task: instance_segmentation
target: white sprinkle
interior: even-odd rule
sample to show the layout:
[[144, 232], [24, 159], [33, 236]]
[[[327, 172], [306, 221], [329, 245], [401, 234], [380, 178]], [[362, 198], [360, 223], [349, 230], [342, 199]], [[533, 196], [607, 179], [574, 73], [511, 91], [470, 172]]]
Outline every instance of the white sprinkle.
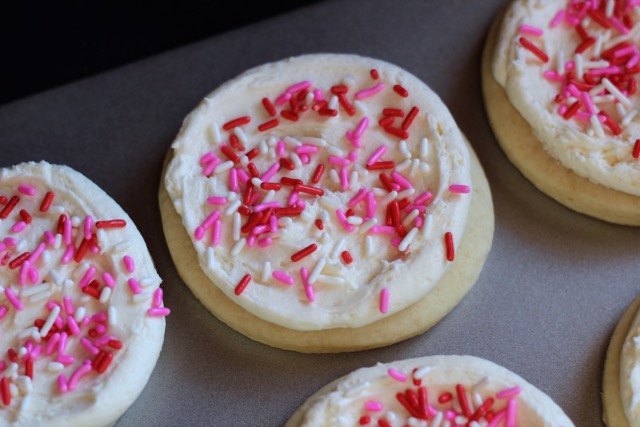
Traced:
[[24, 330], [18, 334], [18, 338], [20, 339], [24, 339], [31, 336], [34, 332], [37, 333], [38, 333], [38, 328], [34, 326], [33, 326]]
[[610, 65], [609, 61], [604, 60], [592, 61], [588, 61], [588, 60], [583, 62], [583, 69], [600, 68], [607, 67]]
[[233, 214], [232, 239], [237, 242], [240, 238], [241, 226], [241, 214], [238, 211]]
[[398, 171], [402, 171], [406, 169], [411, 166], [411, 160], [409, 159], [407, 159], [400, 163], [401, 164], [396, 165], [396, 170]]
[[475, 405], [480, 406], [481, 406], [483, 402], [482, 395], [481, 397], [479, 393], [473, 393], [472, 395]]
[[623, 119], [626, 114], [626, 110], [624, 106], [620, 103], [616, 103], [615, 106], [617, 112], [619, 117]]
[[475, 393], [479, 392], [480, 391], [487, 385], [488, 385], [489, 381], [488, 377], [485, 377], [477, 383], [472, 387], [472, 391]]
[[240, 164], [245, 167], [247, 166], [250, 161], [248, 157], [245, 155], [243, 155], [240, 159]]
[[319, 275], [317, 281], [330, 285], [340, 285], [345, 283], [345, 279], [341, 277], [337, 276], [323, 275]]
[[[597, 34], [596, 37], [596, 41], [594, 45], [593, 51], [594, 57], [599, 57], [601, 54], [603, 42], [604, 38], [603, 40], [602, 34]], [[564, 72], [563, 72], [559, 74], [564, 74]]]
[[368, 112], [367, 111], [365, 104], [359, 100], [355, 100], [353, 103], [354, 108], [363, 115], [364, 115]]
[[339, 148], [335, 146], [330, 146], [331, 147], [327, 148], [327, 152], [331, 155], [334, 155], [340, 157], [344, 157], [345, 154], [344, 151]]
[[444, 417], [444, 413], [441, 411], [437, 411], [436, 414], [432, 420], [431, 423], [430, 427], [440, 427], [442, 426], [442, 422]]
[[430, 237], [433, 220], [433, 216], [431, 214], [427, 214], [423, 225], [422, 228], [422, 233], [425, 238], [426, 238]]
[[117, 324], [117, 314], [116, 307], [114, 306], [109, 306], [108, 311], [108, 321], [110, 326], [113, 326]]
[[467, 418], [462, 415], [459, 415], [454, 418], [454, 423], [457, 425], [464, 425], [468, 422]]
[[55, 248], [53, 249], [58, 249], [61, 247], [62, 243], [62, 234], [56, 234], [53, 246]]
[[298, 140], [296, 138], [289, 136], [287, 136], [282, 140], [286, 143], [294, 146], [294, 147], [302, 145], [302, 143]]
[[324, 209], [320, 211], [320, 218], [325, 224], [329, 222], [330, 221], [330, 217], [328, 212]]
[[596, 134], [599, 138], [603, 138], [604, 136], [604, 131], [600, 122], [597, 115], [593, 114], [590, 118], [590, 122]]
[[294, 164], [296, 168], [300, 168], [304, 165], [303, 164], [300, 158], [297, 153], [293, 152], [291, 152], [290, 155], [291, 159]]
[[616, 98], [612, 95], [604, 95], [602, 96], [594, 96], [593, 99], [593, 104], [610, 103], [616, 101]]
[[43, 284], [25, 288], [22, 289], [21, 296], [24, 297], [28, 297], [50, 289], [51, 288], [51, 284], [47, 283], [43, 283]]
[[622, 120], [621, 123], [623, 126], [627, 126], [633, 119], [636, 115], [637, 114], [637, 110], [633, 110], [627, 114]]
[[30, 377], [26, 375], [18, 375], [16, 379], [16, 383], [18, 387], [23, 393], [28, 394], [31, 392], [32, 388], [32, 381]]
[[603, 77], [602, 82], [609, 92], [620, 102], [626, 107], [631, 107], [632, 105], [631, 101], [614, 85], [613, 85], [609, 79]]
[[155, 284], [156, 280], [152, 277], [146, 276], [139, 279], [138, 280], [139, 284], [143, 287], [148, 287], [154, 284]]
[[412, 176], [416, 174], [417, 168], [418, 168], [420, 164], [420, 160], [418, 159], [413, 159], [411, 169], [409, 173]]
[[77, 216], [73, 216], [71, 219], [72, 226], [74, 227], [78, 227], [81, 221], [79, 217]]
[[23, 239], [22, 239], [17, 243], [16, 248], [16, 250], [19, 252], [24, 252], [26, 249], [28, 243]]
[[350, 175], [350, 180], [349, 180], [351, 188], [351, 190], [357, 191], [360, 187], [358, 177], [359, 177], [358, 173], [354, 170], [353, 170]]
[[561, 50], [559, 50], [557, 56], [557, 63], [556, 70], [557, 68], [557, 73], [561, 75], [564, 75], [565, 71], [565, 61], [564, 52]]
[[73, 286], [74, 284], [73, 280], [72, 280], [68, 278], [64, 280], [63, 285], [64, 288], [69, 288]]
[[431, 371], [431, 367], [427, 366], [425, 366], [415, 371], [414, 375], [412, 376], [416, 379], [422, 379], [427, 373]]
[[211, 247], [207, 247], [206, 252], [207, 267], [211, 269], [214, 268], [215, 257], [213, 248]]
[[217, 166], [214, 171], [215, 174], [219, 174], [225, 172], [229, 170], [233, 167], [234, 163], [233, 161], [229, 160], [228, 160]]
[[405, 228], [409, 226], [418, 216], [420, 212], [419, 211], [418, 209], [413, 209], [405, 218], [403, 221], [403, 225]]
[[367, 235], [365, 238], [365, 252], [367, 256], [371, 256], [374, 252], [374, 248], [373, 239], [371, 235]]
[[228, 200], [228, 201], [232, 202], [238, 200], [239, 196], [237, 192], [228, 192], [226, 196]]
[[[12, 397], [17, 397], [19, 394], [19, 390], [17, 385], [16, 385], [15, 382], [11, 383], [10, 384], [10, 393]], [[15, 381], [15, 378], [14, 379]]]
[[388, 194], [387, 190], [384, 189], [379, 187], [373, 187], [372, 192], [373, 190], [374, 196], [379, 197], [383, 197], [387, 194]]
[[65, 211], [64, 207], [60, 205], [55, 205], [51, 207], [50, 206], [49, 212], [50, 212], [57, 215], [64, 213]]
[[311, 137], [303, 137], [302, 139], [305, 144], [310, 144], [315, 145], [319, 147], [325, 147], [327, 144], [326, 140], [321, 138]]
[[268, 158], [271, 160], [275, 159], [277, 156], [277, 154], [274, 148], [272, 147], [270, 147], [268, 153]]
[[235, 133], [238, 138], [243, 145], [247, 145], [248, 141], [246, 134], [244, 132], [241, 127], [236, 127], [234, 130]]
[[48, 298], [52, 295], [52, 291], [48, 290], [49, 291], [44, 291], [34, 295], [29, 298], [29, 302], [35, 302], [43, 300]]
[[370, 219], [362, 224], [362, 225], [359, 229], [359, 233], [362, 234], [366, 233], [372, 226], [376, 225], [378, 221], [377, 218], [372, 218]]
[[425, 162], [421, 162], [420, 164], [420, 168], [423, 172], [427, 172], [428, 173], [431, 169], [430, 165], [429, 164]]
[[261, 273], [261, 281], [266, 283], [269, 279], [271, 275], [271, 264], [269, 261], [265, 261], [264, 264], [263, 269]]
[[330, 179], [336, 184], [340, 185], [341, 184], [340, 179], [338, 173], [335, 169], [330, 169], [329, 174]]
[[605, 15], [607, 18], [611, 18], [613, 15], [615, 0], [607, 0], [607, 2], [605, 8]]
[[20, 347], [17, 353], [18, 357], [20, 358], [26, 355], [27, 351], [26, 347], [22, 346], [23, 347]]
[[278, 226], [281, 228], [286, 228], [292, 224], [293, 222], [292, 218], [290, 217], [282, 217], [278, 219]]
[[54, 305], [51, 310], [47, 318], [47, 319], [40, 330], [40, 335], [42, 336], [46, 336], [49, 332], [60, 312], [60, 306], [56, 305]]
[[415, 195], [415, 189], [413, 188], [409, 188], [397, 194], [397, 198], [400, 199], [402, 199], [413, 195], [414, 193]]
[[48, 265], [51, 260], [52, 255], [51, 254], [50, 250], [46, 249], [42, 252], [41, 258], [44, 265]]
[[326, 232], [323, 231], [320, 237], [320, 239], [323, 244], [327, 244], [331, 243], [332, 240], [330, 235]]
[[581, 76], [582, 76], [584, 72], [583, 67], [583, 58], [581, 54], [577, 53], [574, 56], [574, 61], [576, 73], [576, 75]]
[[312, 285], [313, 284], [317, 281], [326, 263], [327, 259], [327, 258], [323, 256], [323, 257], [318, 260], [313, 268], [310, 273], [308, 279], [308, 283]]
[[305, 103], [307, 104], [311, 104], [314, 100], [315, 95], [314, 95], [312, 91], [310, 91], [305, 97]]
[[333, 110], [337, 109], [338, 103], [339, 101], [336, 95], [333, 95], [330, 99], [328, 103], [328, 108]]
[[214, 143], [219, 144], [222, 142], [222, 138], [219, 126], [219, 125], [215, 122], [211, 124], [211, 131], [213, 138]]
[[18, 370], [18, 364], [14, 362], [11, 362], [4, 371], [3, 374], [3, 376], [11, 376], [16, 374]]
[[355, 163], [354, 165], [354, 169], [358, 172], [359, 175], [363, 177], [367, 177], [369, 174], [369, 172], [366, 168], [362, 167], [359, 163]]
[[235, 200], [229, 205], [225, 211], [225, 215], [228, 216], [229, 216], [233, 215], [242, 204], [243, 203], [239, 200]]
[[274, 136], [270, 136], [267, 141], [267, 143], [269, 147], [273, 147], [277, 144], [278, 138], [277, 138]]
[[265, 140], [262, 140], [259, 144], [258, 146], [260, 154], [264, 155], [267, 154], [269, 148]]
[[337, 258], [342, 251], [346, 242], [345, 238], [342, 238], [338, 241], [337, 241], [335, 245], [331, 254], [332, 259], [333, 258]]
[[62, 363], [58, 362], [51, 362], [47, 365], [47, 369], [49, 372], [56, 373], [60, 372], [64, 369], [64, 365]]
[[82, 321], [86, 313], [86, 310], [84, 306], [80, 306], [76, 308], [74, 315], [75, 320], [78, 322]]
[[131, 241], [128, 240], [120, 242], [113, 246], [112, 251], [112, 252], [116, 253], [120, 253], [129, 249], [131, 245]]
[[326, 196], [323, 196], [318, 199], [318, 203], [325, 209], [332, 211], [337, 209], [341, 206], [340, 205], [339, 201], [333, 199]]
[[465, 391], [465, 393], [467, 396], [467, 400], [469, 408], [471, 413], [474, 413], [475, 411], [475, 405], [472, 397], [469, 391]]
[[407, 144], [406, 140], [401, 140], [399, 143], [399, 148], [402, 155], [407, 159], [411, 158], [411, 154], [408, 150], [407, 148]]
[[132, 299], [135, 303], [139, 303], [146, 302], [151, 299], [153, 293], [151, 291], [147, 291], [139, 294], [133, 294]]
[[105, 304], [109, 301], [111, 294], [111, 288], [107, 286], [105, 286], [101, 292], [99, 300], [100, 303]]
[[423, 137], [421, 140], [420, 145], [420, 155], [423, 159], [427, 157], [429, 152], [429, 142], [427, 137]]
[[409, 246], [412, 242], [416, 235], [418, 231], [418, 227], [413, 227], [405, 236], [401, 242], [398, 247], [399, 250], [403, 252], [406, 251]]
[[263, 197], [262, 202], [262, 203], [266, 203], [272, 201], [276, 194], [276, 191], [274, 190], [268, 190], [265, 196]]
[[230, 253], [234, 256], [238, 255], [246, 243], [246, 239], [247, 238], [243, 237], [239, 240], [238, 240], [232, 248]]
[[347, 218], [347, 222], [350, 224], [355, 225], [359, 225], [363, 223], [363, 218], [358, 216], [352, 215]]
[[393, 190], [387, 194], [387, 195], [383, 197], [380, 203], [383, 205], [385, 205], [391, 202], [397, 198], [398, 196], [398, 192], [394, 190]]
[[59, 274], [57, 270], [50, 270], [49, 275], [53, 281], [57, 286], [62, 286], [64, 278]]

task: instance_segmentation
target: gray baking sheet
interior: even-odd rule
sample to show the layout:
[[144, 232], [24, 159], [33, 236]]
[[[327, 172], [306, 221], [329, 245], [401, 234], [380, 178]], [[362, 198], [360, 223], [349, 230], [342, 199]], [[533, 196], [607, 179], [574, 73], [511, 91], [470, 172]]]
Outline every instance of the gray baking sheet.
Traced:
[[[0, 167], [31, 160], [71, 165], [98, 184], [128, 212], [145, 238], [163, 281], [166, 305], [171, 308], [163, 351], [147, 387], [116, 426], [280, 426], [309, 395], [326, 383], [357, 368], [399, 359], [438, 354], [469, 354], [485, 358], [514, 371], [550, 395], [578, 426], [602, 426], [601, 379], [607, 344], [620, 315], [640, 290], [638, 248], [640, 229], [609, 224], [570, 211], [536, 190], [506, 159], [493, 136], [483, 107], [480, 79], [480, 55], [490, 23], [506, 2], [489, 0], [410, 1], [354, 0], [324, 2], [116, 69], [109, 72], [0, 107]], [[488, 177], [494, 200], [496, 227], [492, 249], [476, 285], [449, 315], [421, 336], [385, 348], [348, 354], [308, 355], [271, 348], [240, 335], [209, 314], [178, 276], [163, 236], [157, 198], [163, 159], [186, 114], [212, 89], [250, 67], [294, 55], [316, 52], [337, 52], [361, 54], [393, 62], [418, 76], [440, 95], [477, 152]]]

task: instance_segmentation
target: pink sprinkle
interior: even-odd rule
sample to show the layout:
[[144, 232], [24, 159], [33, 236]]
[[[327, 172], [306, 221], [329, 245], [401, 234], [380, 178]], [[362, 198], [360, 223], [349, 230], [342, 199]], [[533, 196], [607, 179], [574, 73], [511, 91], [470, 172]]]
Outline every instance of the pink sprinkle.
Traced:
[[369, 230], [371, 234], [381, 234], [390, 235], [395, 234], [395, 228], [391, 226], [381, 225], [373, 225]]
[[635, 45], [631, 45], [617, 50], [613, 53], [613, 57], [618, 58], [637, 52], [637, 48]]
[[311, 86], [311, 81], [306, 80], [308, 81], [303, 81], [295, 84], [287, 88], [285, 92], [290, 94], [298, 92]]
[[246, 185], [246, 184], [249, 180], [249, 175], [242, 169], [237, 169], [237, 176], [239, 180], [241, 183]]
[[627, 68], [631, 68], [635, 66], [639, 61], [640, 63], [640, 53], [636, 52], [632, 57], [627, 63], [626, 66]]
[[219, 218], [221, 214], [218, 210], [216, 210], [210, 214], [203, 222], [201, 225], [205, 230], [210, 228], [213, 224]]
[[390, 242], [392, 246], [398, 248], [401, 242], [401, 239], [397, 237], [393, 237]]
[[403, 175], [396, 171], [393, 171], [391, 174], [392, 179], [397, 183], [404, 189], [413, 188], [411, 184]]
[[79, 288], [83, 288], [88, 285], [93, 278], [96, 272], [96, 268], [95, 267], [91, 267], [87, 269], [87, 270], [79, 283]]
[[66, 393], [68, 390], [68, 388], [65, 376], [63, 375], [65, 374], [60, 374], [57, 379], [57, 383], [59, 391], [62, 393]]
[[20, 311], [24, 308], [23, 304], [20, 300], [15, 294], [12, 289], [7, 287], [6, 289], [5, 287], [5, 295], [9, 301], [14, 307], [16, 310]]
[[123, 262], [127, 271], [132, 274], [135, 270], [135, 265], [133, 260], [130, 256], [126, 255], [123, 258]]
[[[74, 363], [75, 362], [75, 358], [73, 356], [60, 354], [55, 360], [57, 362], [62, 364], [66, 366], [68, 366]], [[62, 334], [61, 335], [61, 343], [63, 338], [63, 337], [67, 335], [64, 333]]]
[[163, 299], [163, 291], [161, 288], [157, 288], [154, 292], [153, 294], [152, 301], [152, 306], [155, 307], [159, 307], [162, 305]]
[[25, 184], [18, 186], [18, 191], [23, 194], [30, 196], [34, 196], [36, 193], [36, 189], [33, 187], [29, 185]]
[[221, 163], [222, 163], [222, 159], [216, 158], [212, 160], [203, 168], [202, 174], [203, 176], [207, 176], [211, 175], [214, 171], [216, 166]]
[[[117, 339], [115, 336], [110, 335], [106, 335], [96, 339], [94, 342], [94, 345], [99, 348], [108, 345], [109, 341]], [[102, 326], [104, 325], [100, 325], [98, 326]]]
[[85, 217], [84, 226], [84, 238], [87, 239], [91, 239], [92, 235], [92, 231], [91, 231], [93, 224], [93, 218], [89, 215]]
[[212, 246], [216, 246], [220, 243], [221, 233], [221, 222], [219, 219], [214, 222], [212, 232]]
[[367, 204], [367, 218], [371, 218], [375, 217], [375, 210], [377, 206], [377, 202], [372, 191], [367, 192], [366, 206]]
[[279, 163], [275, 163], [259, 178], [263, 181], [268, 181], [279, 171], [280, 167]]
[[287, 102], [291, 99], [292, 95], [291, 93], [287, 92], [285, 92], [276, 98], [274, 102], [275, 105], [281, 105]]
[[608, 19], [610, 20], [609, 21], [621, 34], [625, 35], [629, 33], [629, 31], [626, 27], [619, 19], [614, 16]]
[[322, 90], [316, 89], [313, 92], [315, 102], [316, 101], [323, 101], [324, 99], [323, 95], [321, 91]]
[[39, 278], [39, 274], [38, 270], [32, 267], [30, 267], [28, 271], [28, 276], [31, 283], [31, 284], [35, 284], [38, 282]]
[[507, 388], [502, 390], [495, 394], [498, 399], [509, 399], [520, 394], [521, 390], [521, 388], [516, 386], [517, 387]]
[[281, 207], [281, 206], [280, 202], [276, 201], [271, 201], [273, 202], [268, 202], [259, 204], [255, 206], [254, 211], [255, 212], [261, 212], [268, 209], [269, 208], [276, 208]]
[[138, 281], [134, 278], [130, 278], [128, 281], [128, 284], [130, 289], [133, 294], [140, 294], [141, 292], [141, 287]]
[[75, 247], [72, 245], [68, 245], [65, 251], [61, 260], [61, 264], [65, 265], [69, 263], [73, 257], [75, 252]]
[[8, 312], [8, 308], [6, 306], [2, 305], [1, 307], [0, 305], [0, 320], [4, 318]]
[[203, 238], [205, 231], [205, 229], [201, 226], [197, 226], [194, 232], [194, 236], [196, 240], [200, 240]]
[[[379, 308], [380, 312], [384, 314], [387, 313], [388, 309], [389, 299], [389, 289], [384, 287], [381, 291], [380, 296]], [[397, 378], [400, 381], [404, 381], [406, 380], [406, 376], [403, 377], [405, 378], [401, 380]], [[389, 372], [390, 374], [391, 376], [391, 372]]]
[[421, 216], [417, 216], [415, 220], [415, 226], [418, 228], [422, 228], [422, 227], [424, 224], [424, 220]]
[[383, 404], [379, 402], [374, 400], [370, 400], [370, 401], [365, 402], [364, 407], [367, 411], [377, 412], [382, 410], [383, 408]]
[[570, 94], [575, 97], [580, 97], [581, 95], [581, 93], [577, 87], [572, 83], [567, 86], [567, 89]]
[[431, 192], [426, 191], [419, 196], [415, 198], [414, 203], [417, 204], [423, 204], [425, 205], [432, 200], [433, 196]]
[[18, 283], [21, 287], [22, 286], [26, 285], [26, 283], [28, 276], [29, 270], [31, 266], [29, 262], [30, 261], [24, 261], [20, 268], [18, 279]]
[[446, 409], [444, 418], [450, 421], [454, 420], [456, 418], [457, 414], [455, 411], [451, 410], [447, 410]]
[[295, 281], [294, 281], [293, 277], [292, 277], [281, 271], [278, 270], [274, 270], [272, 274], [273, 277], [283, 283], [289, 285], [293, 285]]
[[252, 230], [252, 234], [256, 236], [257, 236], [266, 232], [270, 231], [270, 226], [268, 225], [259, 225], [261, 226], [257, 226]]
[[342, 189], [345, 191], [349, 189], [350, 185], [347, 169], [346, 167], [341, 167], [339, 173], [340, 180]]
[[350, 142], [354, 147], [359, 148], [362, 146], [360, 139], [356, 137], [353, 131], [352, 130], [348, 130], [345, 132], [345, 136]]
[[49, 338], [49, 339], [46, 344], [45, 349], [45, 355], [49, 356], [50, 355], [54, 352], [56, 345], [58, 342], [60, 338], [60, 333], [56, 332]]
[[149, 316], [158, 317], [165, 317], [169, 315], [170, 313], [170, 309], [166, 307], [155, 307], [147, 310], [147, 312]]
[[288, 206], [294, 206], [295, 204], [298, 200], [299, 196], [299, 192], [297, 191], [292, 191], [288, 199]]
[[76, 388], [79, 381], [82, 377], [88, 373], [93, 369], [90, 363], [85, 363], [79, 367], [71, 376], [68, 382], [67, 386], [69, 391], [73, 391]]
[[522, 25], [519, 27], [519, 31], [524, 34], [530, 34], [534, 36], [539, 36], [543, 35], [543, 30], [539, 29], [539, 28], [528, 25]]
[[348, 223], [345, 214], [342, 210], [338, 209], [336, 211], [336, 215], [338, 220], [344, 229], [349, 232], [352, 232], [356, 229], [353, 225]]
[[238, 180], [237, 171], [234, 167], [229, 170], [229, 190], [233, 192], [237, 192], [239, 191]]
[[384, 83], [378, 83], [370, 88], [366, 89], [360, 91], [355, 94], [355, 99], [358, 99], [357, 100], [366, 98], [376, 94], [385, 88]]
[[546, 70], [543, 74], [543, 76], [549, 80], [556, 81], [563, 81], [563, 77], [556, 72], [557, 71], [550, 70]]
[[31, 255], [28, 260], [32, 266], [36, 261], [37, 261], [45, 249], [47, 245], [43, 242], [41, 242], [36, 248]]
[[310, 161], [310, 156], [307, 154], [300, 154], [299, 157], [302, 163], [304, 164], [308, 164]]
[[295, 152], [299, 154], [313, 154], [318, 152], [319, 151], [319, 147], [314, 145], [308, 144], [304, 145], [300, 145], [295, 148]]
[[586, 91], [581, 93], [581, 99], [583, 103], [590, 115], [595, 115], [596, 111], [591, 98], [588, 92], [587, 93]]
[[355, 162], [358, 158], [358, 154], [354, 151], [352, 151], [348, 153], [347, 158], [350, 162]]
[[285, 149], [285, 145], [283, 141], [282, 140], [278, 140], [276, 146], [276, 153], [278, 157], [282, 157], [284, 156], [286, 152]]
[[517, 407], [517, 402], [515, 399], [511, 399], [508, 401], [507, 408], [507, 417], [505, 425], [505, 427], [515, 427], [516, 423]]
[[107, 312], [102, 311], [94, 314], [91, 316], [90, 320], [97, 323], [104, 323], [108, 321], [108, 316]]
[[26, 228], [27, 224], [23, 221], [19, 221], [12, 226], [11, 229], [12, 232], [17, 233], [22, 231]]
[[106, 272], [104, 272], [102, 276], [105, 283], [108, 287], [113, 288], [115, 285], [115, 281], [113, 277], [110, 273]]
[[427, 206], [421, 205], [409, 205], [403, 209], [406, 213], [410, 213], [413, 210], [417, 210], [421, 213], [422, 213], [426, 212]]
[[72, 335], [77, 336], [80, 334], [80, 329], [74, 317], [72, 316], [68, 316], [67, 319], [67, 324]]
[[[60, 335], [60, 339], [58, 345], [58, 352], [61, 356], [57, 357], [59, 359], [63, 358], [62, 354], [65, 353], [67, 345], [68, 338], [68, 334], [66, 332], [62, 332]], [[76, 360], [72, 357], [70, 356], [66, 356], [71, 358], [71, 362], [68, 362], [69, 364], [74, 362]], [[59, 362], [63, 364], [65, 364], [64, 358], [63, 360], [56, 360]], [[69, 319], [73, 319], [73, 317], [69, 317]], [[75, 324], [75, 318], [74, 323], [76, 326], [77, 329], [77, 324]]]
[[4, 237], [3, 243], [7, 246], [14, 246], [17, 244], [17, 240], [14, 238], [10, 237], [6, 237], [5, 239]]
[[[592, 75], [593, 76], [597, 76], [609, 74], [618, 74], [622, 72], [621, 68], [617, 66], [608, 66], [610, 67], [598, 68], [594, 68], [590, 70], [589, 70], [588, 74]], [[588, 92], [584, 92], [582, 93], [586, 93]]]
[[369, 118], [365, 116], [361, 120], [356, 128], [354, 133], [353, 136], [357, 139], [361, 138], [369, 123]]
[[302, 269], [301, 267], [300, 273], [303, 284], [305, 291], [305, 293], [309, 302], [313, 302], [315, 299], [315, 295], [313, 287], [308, 283], [308, 279], [309, 275], [307, 268], [303, 267]]
[[216, 155], [212, 152], [207, 152], [200, 158], [199, 163], [204, 166], [204, 165], [208, 163], [215, 158], [216, 158]]
[[72, 225], [70, 220], [68, 220], [64, 222], [63, 234], [63, 238], [65, 245], [71, 245], [72, 243]]
[[387, 149], [386, 145], [382, 145], [376, 149], [369, 158], [367, 162], [367, 165], [371, 165], [375, 163], [386, 153]]
[[99, 353], [99, 349], [95, 346], [85, 337], [84, 337], [80, 339], [80, 344], [91, 354], [95, 356]]
[[361, 188], [351, 200], [350, 199], [347, 205], [350, 207], [352, 207], [356, 205], [361, 201], [367, 196], [368, 190]]
[[278, 229], [277, 219], [275, 215], [274, 215], [269, 218], [270, 231], [275, 233]]
[[495, 415], [491, 421], [487, 426], [488, 427], [496, 427], [505, 419], [506, 415], [506, 409], [503, 409], [495, 414]]
[[466, 194], [470, 192], [470, 187], [466, 185], [458, 184], [453, 184], [449, 186], [449, 191], [453, 193], [462, 194]]
[[332, 155], [331, 154], [328, 158], [328, 162], [333, 165], [338, 166], [344, 167], [349, 165], [352, 163], [349, 160], [344, 158]]
[[104, 334], [107, 330], [106, 326], [103, 324], [99, 324], [95, 326], [95, 329], [98, 334]]
[[256, 241], [256, 235], [252, 233], [247, 238], [246, 243], [248, 247], [252, 247], [255, 245]]
[[407, 379], [407, 375], [395, 369], [391, 368], [389, 368], [387, 372], [392, 378], [400, 382], [405, 382]]
[[267, 247], [272, 244], [273, 241], [272, 238], [268, 237], [267, 238], [263, 238], [257, 241], [258, 245], [258, 246], [262, 248]]
[[223, 205], [227, 203], [227, 199], [225, 197], [213, 196], [212, 197], [208, 197], [207, 200], [208, 203], [214, 205]]

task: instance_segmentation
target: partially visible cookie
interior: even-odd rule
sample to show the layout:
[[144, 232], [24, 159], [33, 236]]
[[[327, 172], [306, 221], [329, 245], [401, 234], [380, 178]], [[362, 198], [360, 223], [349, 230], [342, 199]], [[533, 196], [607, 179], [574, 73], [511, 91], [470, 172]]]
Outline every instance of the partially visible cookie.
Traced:
[[412, 426], [419, 427], [452, 425], [487, 426], [544, 426], [569, 427], [574, 425], [564, 412], [550, 397], [518, 375], [490, 361], [472, 356], [447, 355], [423, 357], [392, 362], [359, 369], [330, 383], [308, 398], [289, 419], [285, 427], [358, 426]]
[[640, 384], [637, 379], [640, 374], [640, 297], [637, 297], [628, 307], [619, 321], [611, 338], [606, 357], [603, 380], [603, 419], [608, 427], [634, 427], [640, 425], [640, 405], [637, 401], [640, 397]]
[[66, 166], [31, 162], [0, 169], [0, 424], [20, 427], [43, 426], [111, 426], [130, 407], [148, 382], [163, 345], [167, 308], [163, 306], [161, 282], [143, 238], [130, 218], [114, 200], [86, 177]]
[[[640, 124], [637, 110], [640, 102], [636, 89], [636, 79], [639, 71], [637, 45], [640, 32], [636, 30], [639, 12], [634, 8], [626, 8], [615, 2], [601, 1], [597, 10], [592, 10], [590, 1], [525, 1], [511, 1], [505, 13], [496, 18], [485, 44], [482, 65], [483, 92], [488, 116], [497, 140], [510, 161], [539, 189], [562, 204], [578, 212], [610, 222], [628, 225], [640, 225]], [[607, 9], [615, 4], [612, 12]]]
[[449, 312], [475, 283], [489, 251], [493, 234], [493, 210], [489, 187], [478, 160], [441, 100], [419, 79], [395, 65], [373, 58], [341, 54], [314, 54], [291, 58], [253, 68], [216, 89], [188, 116], [168, 155], [160, 197], [163, 226], [169, 247], [181, 277], [211, 312], [242, 334], [272, 346], [305, 352], [353, 351], [392, 344], [425, 331]]

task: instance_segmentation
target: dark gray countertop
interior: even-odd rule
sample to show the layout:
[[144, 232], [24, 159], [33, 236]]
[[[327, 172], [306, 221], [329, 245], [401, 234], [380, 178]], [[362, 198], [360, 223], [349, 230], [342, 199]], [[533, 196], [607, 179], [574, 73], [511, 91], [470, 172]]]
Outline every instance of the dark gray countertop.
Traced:
[[[537, 191], [504, 157], [493, 136], [483, 107], [480, 79], [481, 50], [491, 21], [506, 2], [493, 0], [408, 1], [356, 0], [323, 2], [41, 94], [0, 107], [0, 166], [41, 159], [71, 166], [101, 186], [131, 215], [147, 242], [163, 281], [166, 305], [171, 308], [163, 351], [147, 388], [116, 426], [219, 425], [280, 426], [307, 397], [326, 383], [357, 368], [382, 362], [434, 354], [468, 354], [483, 357], [514, 371], [550, 395], [579, 426], [601, 426], [601, 377], [608, 340], [623, 310], [639, 292], [637, 245], [640, 229], [615, 226], [574, 213]], [[157, 198], [163, 159], [186, 114], [212, 89], [252, 66], [294, 55], [315, 52], [348, 52], [380, 58], [401, 66], [425, 81], [445, 102], [474, 147], [484, 167], [492, 189], [497, 220], [493, 246], [478, 282], [453, 312], [425, 334], [383, 349], [336, 355], [307, 355], [270, 348], [241, 336], [213, 317], [196, 299], [177, 274], [163, 236]]]

